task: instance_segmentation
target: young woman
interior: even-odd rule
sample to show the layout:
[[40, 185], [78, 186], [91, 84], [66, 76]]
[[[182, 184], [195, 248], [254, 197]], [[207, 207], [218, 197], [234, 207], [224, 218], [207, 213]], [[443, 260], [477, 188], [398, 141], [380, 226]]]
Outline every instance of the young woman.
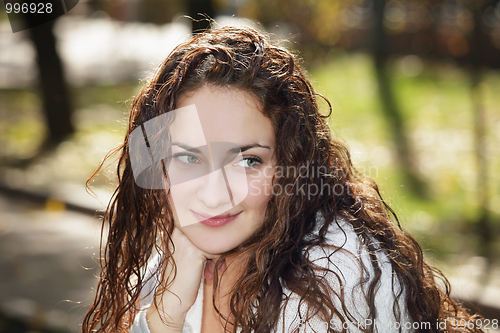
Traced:
[[[83, 332], [318, 332], [481, 332], [478, 328], [470, 328], [475, 318], [450, 299], [448, 281], [425, 263], [419, 245], [401, 229], [395, 216], [382, 199], [375, 182], [354, 170], [347, 147], [332, 138], [325, 120], [330, 114], [319, 113], [316, 94], [294, 55], [271, 41], [266, 35], [254, 30], [227, 27], [206, 32], [175, 48], [132, 102], [128, 130], [121, 152], [118, 169], [119, 185], [103, 220], [110, 225], [96, 298], [83, 323]], [[437, 286], [436, 277], [444, 281], [444, 291]]]

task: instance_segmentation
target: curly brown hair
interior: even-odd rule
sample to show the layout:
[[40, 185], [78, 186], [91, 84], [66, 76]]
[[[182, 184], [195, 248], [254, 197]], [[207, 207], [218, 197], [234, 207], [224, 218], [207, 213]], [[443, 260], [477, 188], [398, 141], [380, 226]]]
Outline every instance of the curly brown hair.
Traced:
[[[287, 174], [275, 179], [280, 188], [293, 188], [295, 195], [276, 194], [270, 199], [262, 227], [235, 250], [247, 254], [249, 259], [230, 299], [233, 332], [239, 327], [243, 332], [268, 333], [276, 329], [282, 302], [283, 286], [292, 291], [311, 309], [307, 316], [319, 315], [326, 323], [336, 316], [343, 322], [347, 320], [335, 306], [335, 297], [344, 305], [344, 293], [333, 291], [318, 272], [319, 268], [307, 259], [307, 251], [315, 246], [324, 246], [328, 227], [340, 217], [350, 223], [369, 253], [375, 276], [369, 281], [361, 280], [359, 284], [367, 284], [366, 300], [370, 310], [369, 318], [376, 318], [375, 294], [381, 275], [381, 268], [375, 252], [382, 250], [390, 260], [395, 280], [404, 288], [404, 292], [393, 289], [395, 317], [401, 319], [397, 304], [402, 297], [409, 316], [415, 322], [448, 322], [447, 332], [481, 332], [481, 329], [451, 328], [450, 320], [476, 319], [451, 299], [449, 283], [443, 275], [424, 261], [422, 250], [415, 240], [402, 229], [395, 214], [382, 198], [374, 181], [354, 169], [348, 149], [343, 143], [331, 138], [325, 115], [321, 115], [317, 102], [319, 94], [315, 93], [296, 56], [274, 42], [265, 34], [249, 28], [226, 27], [198, 34], [189, 41], [176, 47], [156, 71], [153, 77], [134, 99], [131, 107], [127, 134], [123, 143], [117, 172], [119, 183], [102, 223], [109, 223], [109, 232], [101, 265], [102, 270], [95, 300], [83, 321], [83, 332], [125, 332], [137, 312], [148, 260], [158, 248], [168, 249], [174, 226], [172, 211], [164, 191], [140, 188], [134, 181], [129, 154], [129, 134], [137, 127], [156, 116], [175, 109], [179, 96], [207, 84], [236, 87], [253, 93], [261, 101], [264, 114], [273, 122], [276, 142], [275, 156], [277, 165], [302, 171], [298, 174]], [[298, 189], [314, 184], [343, 190], [309, 196]], [[319, 211], [324, 217], [325, 224], [319, 228], [319, 237], [309, 237], [317, 227], [316, 215]], [[175, 265], [168, 251], [163, 254], [162, 263]], [[434, 326], [416, 331], [443, 332], [442, 328]], [[314, 168], [328, 171], [320, 174], [307, 173]], [[444, 290], [439, 289], [436, 278], [444, 282]], [[363, 332], [373, 331], [375, 327], [364, 327]], [[214, 291], [218, 285], [214, 278]]]

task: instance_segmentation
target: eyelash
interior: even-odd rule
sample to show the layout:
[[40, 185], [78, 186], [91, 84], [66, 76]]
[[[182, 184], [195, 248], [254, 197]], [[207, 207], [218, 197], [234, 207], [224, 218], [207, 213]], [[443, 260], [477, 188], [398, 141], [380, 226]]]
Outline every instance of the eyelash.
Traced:
[[[255, 161], [259, 164], [262, 164], [263, 163], [262, 159], [257, 156], [247, 156], [249, 157], [245, 157], [241, 160]], [[252, 166], [254, 167], [247, 167], [250, 168], [254, 168], [257, 166]]]
[[[178, 159], [180, 163], [181, 163], [185, 165], [190, 165], [195, 164], [200, 161], [200, 160], [201, 159], [194, 155], [186, 153], [177, 153], [179, 154], [174, 154], [173, 157]], [[262, 159], [257, 156], [247, 156], [249, 157], [245, 157], [241, 160], [239, 162], [247, 160], [248, 161], [254, 161], [258, 163], [258, 164], [262, 164], [263, 163]], [[181, 160], [180, 157], [184, 157], [184, 156], [188, 158], [192, 157], [196, 158], [197, 162], [193, 163], [188, 163]], [[247, 166], [249, 167], [244, 167], [250, 169], [255, 167], [257, 166]]]
[[185, 157], [183, 156], [190, 158], [188, 157], [192, 157], [196, 158], [197, 162], [201, 161], [199, 160], [201, 159], [196, 156], [191, 154], [185, 153], [177, 153], [179, 154], [174, 154], [173, 157], [179, 160], [179, 162], [184, 164], [186, 165], [197, 164], [195, 163], [187, 163], [181, 160], [180, 157]]

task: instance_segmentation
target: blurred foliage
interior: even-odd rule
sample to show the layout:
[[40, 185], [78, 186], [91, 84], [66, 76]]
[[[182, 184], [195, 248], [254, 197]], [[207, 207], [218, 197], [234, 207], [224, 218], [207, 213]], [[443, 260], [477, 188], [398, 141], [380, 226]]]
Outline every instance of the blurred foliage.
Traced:
[[[141, 0], [137, 1], [132, 4], [124, 1], [89, 0], [88, 3], [93, 11], [105, 11], [112, 19], [122, 21], [135, 21], [159, 24], [163, 24], [170, 23], [180, 15], [188, 15], [188, 4], [190, 0]], [[223, 0], [210, 0], [218, 12], [222, 10]], [[202, 0], [208, 2], [209, 0]]]
[[[386, 5], [384, 24], [389, 37], [389, 48], [391, 54], [415, 54], [427, 58], [452, 58], [462, 62], [467, 62], [472, 45], [475, 12], [478, 11], [481, 45], [481, 59], [484, 65], [495, 68], [500, 68], [500, 0], [387, 0]], [[373, 50], [374, 3], [381, 0], [344, 0], [340, 1], [320, 0], [249, 0], [242, 3], [235, 13], [239, 16], [255, 19], [270, 30], [292, 39], [300, 44], [302, 53], [308, 61], [321, 60], [332, 47], [348, 50]], [[233, 1], [227, 0], [227, 7]]]
[[[407, 68], [408, 63], [418, 60], [405, 57], [392, 59], [391, 66], [397, 96], [407, 119], [411, 138], [418, 157], [420, 171], [430, 185], [432, 200], [421, 200], [405, 187], [400, 169], [396, 167], [394, 152], [385, 123], [380, 116], [375, 79], [371, 73], [371, 62], [368, 56], [360, 54], [332, 55], [327, 63], [311, 69], [311, 75], [315, 81], [316, 89], [332, 102], [334, 110], [329, 123], [332, 131], [348, 144], [360, 171], [374, 178], [380, 186], [384, 197], [395, 210], [401, 220], [403, 227], [415, 235], [425, 248], [431, 249], [440, 259], [452, 253], [473, 254], [464, 252], [477, 250], [479, 239], [473, 226], [478, 213], [477, 185], [477, 168], [474, 156], [474, 128], [468, 75], [452, 64], [442, 64], [431, 62], [420, 62], [418, 73]], [[496, 148], [500, 143], [500, 73], [488, 72], [482, 85], [490, 127], [487, 133], [491, 209], [496, 232], [500, 232], [500, 152]], [[500, 252], [499, 242], [494, 245]]]
[[[102, 86], [89, 86], [72, 88], [72, 94], [75, 98], [74, 102], [76, 111], [73, 115], [76, 131], [75, 135], [61, 144], [52, 152], [25, 170], [7, 169], [1, 171], [2, 181], [15, 186], [24, 186], [32, 189], [37, 188], [50, 189], [64, 182], [83, 185], [97, 167], [108, 151], [118, 146], [123, 140], [125, 133], [127, 116], [129, 103], [139, 88], [136, 83], [123, 83], [118, 85]], [[8, 89], [10, 90], [0, 90], [0, 99], [2, 103], [0, 110], [0, 161], [7, 161], [18, 158], [28, 157], [37, 150], [45, 135], [45, 129], [41, 112], [41, 104], [39, 95], [31, 90]], [[116, 185], [114, 175], [116, 171], [110, 168], [94, 181], [93, 185], [110, 190]]]
[[183, 0], [142, 0], [133, 2], [109, 0], [89, 0], [87, 3], [92, 10], [93, 11], [105, 11], [112, 19], [120, 21], [136, 21], [153, 23], [158, 24], [163, 24], [171, 22], [177, 15], [183, 11], [186, 12]]
[[[389, 48], [392, 54], [416, 54], [425, 58], [452, 58], [462, 62], [467, 62], [473, 45], [474, 29], [476, 18], [480, 20], [481, 57], [484, 64], [494, 68], [500, 68], [500, 0], [387, 0], [384, 23], [387, 32], [390, 36]], [[347, 50], [373, 50], [374, 3], [382, 0], [273, 0], [211, 0], [217, 13], [221, 15], [233, 15], [257, 21], [267, 30], [292, 40], [301, 51], [303, 56], [310, 62], [314, 60], [322, 60], [332, 48]], [[164, 24], [188, 13], [188, 0], [140, 0], [133, 2], [113, 0], [89, 0], [87, 3], [93, 11], [104, 11], [113, 19], [123, 21], [137, 21]]]

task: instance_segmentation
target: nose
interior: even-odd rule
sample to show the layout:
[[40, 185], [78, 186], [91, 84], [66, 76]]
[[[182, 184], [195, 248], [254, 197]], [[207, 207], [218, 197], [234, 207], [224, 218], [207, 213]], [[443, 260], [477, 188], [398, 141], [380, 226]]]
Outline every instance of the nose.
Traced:
[[214, 211], [214, 215], [220, 214], [219, 210], [224, 211], [232, 208], [232, 203], [231, 193], [227, 181], [222, 169], [219, 169], [210, 173], [205, 176], [203, 182], [200, 186], [197, 193], [197, 198], [208, 208], [212, 210], [218, 210]]

